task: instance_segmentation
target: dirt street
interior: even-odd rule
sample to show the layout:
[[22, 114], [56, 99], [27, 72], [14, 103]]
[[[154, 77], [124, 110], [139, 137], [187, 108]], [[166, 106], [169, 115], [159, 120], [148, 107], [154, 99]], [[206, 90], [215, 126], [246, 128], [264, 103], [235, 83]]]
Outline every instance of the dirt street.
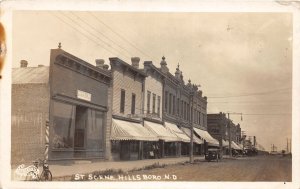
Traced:
[[164, 179], [166, 174], [177, 177], [176, 180], [181, 181], [277, 181], [290, 182], [292, 178], [292, 159], [288, 157], [274, 156], [257, 156], [255, 157], [243, 157], [236, 159], [225, 159], [220, 162], [207, 162], [203, 160], [194, 164], [172, 165], [167, 166], [163, 168], [157, 168], [149, 170], [131, 172], [129, 175], [148, 175], [149, 178], [157, 177], [161, 178], [161, 181], [165, 181], [168, 179]]

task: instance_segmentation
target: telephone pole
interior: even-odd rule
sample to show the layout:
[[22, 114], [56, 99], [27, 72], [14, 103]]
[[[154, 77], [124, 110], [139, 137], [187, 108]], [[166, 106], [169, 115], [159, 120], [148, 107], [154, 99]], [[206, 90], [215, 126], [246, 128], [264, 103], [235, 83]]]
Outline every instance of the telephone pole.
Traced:
[[228, 117], [227, 126], [229, 134], [228, 136], [229, 138], [229, 156], [232, 157], [231, 141], [231, 125], [230, 114], [236, 114], [241, 115], [241, 122], [243, 120], [242, 117], [242, 113], [234, 113], [236, 112], [229, 113], [227, 112]]

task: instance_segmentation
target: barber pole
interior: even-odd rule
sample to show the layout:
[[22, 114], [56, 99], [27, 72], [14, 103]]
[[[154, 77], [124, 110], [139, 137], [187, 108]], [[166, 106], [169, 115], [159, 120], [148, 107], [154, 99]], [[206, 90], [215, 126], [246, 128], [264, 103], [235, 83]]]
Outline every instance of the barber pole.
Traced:
[[49, 122], [47, 119], [46, 123], [45, 136], [45, 150], [44, 155], [46, 163], [48, 160], [48, 156], [49, 142]]

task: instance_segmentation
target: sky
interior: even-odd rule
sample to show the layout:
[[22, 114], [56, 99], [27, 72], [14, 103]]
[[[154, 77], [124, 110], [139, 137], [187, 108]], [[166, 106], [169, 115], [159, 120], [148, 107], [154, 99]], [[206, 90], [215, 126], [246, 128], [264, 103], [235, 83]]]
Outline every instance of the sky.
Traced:
[[[151, 60], [159, 68], [162, 55], [166, 57], [166, 61], [171, 73], [175, 73], [178, 62], [186, 82], [190, 78], [192, 82], [200, 86], [204, 96], [208, 96], [208, 113], [229, 112], [234, 123], [240, 123], [242, 130], [249, 136], [256, 136], [259, 144], [270, 150], [271, 144], [275, 144], [279, 150], [286, 148], [286, 140], [291, 138], [292, 112], [292, 66], [293, 22], [292, 14], [288, 13], [212, 13], [196, 12], [192, 13], [176, 12], [169, 13], [155, 12], [109, 12], [31, 11], [15, 11], [13, 15], [13, 33], [12, 37], [13, 57], [13, 67], [19, 67], [20, 60], [24, 59], [28, 61], [30, 66], [49, 65], [50, 59], [50, 49], [56, 48], [61, 41], [62, 49], [94, 65], [96, 59], [102, 58], [109, 64], [108, 57], [119, 57], [130, 64], [130, 57], [137, 56], [141, 58], [141, 62]], [[243, 113], [242, 120], [240, 115], [233, 113]]]

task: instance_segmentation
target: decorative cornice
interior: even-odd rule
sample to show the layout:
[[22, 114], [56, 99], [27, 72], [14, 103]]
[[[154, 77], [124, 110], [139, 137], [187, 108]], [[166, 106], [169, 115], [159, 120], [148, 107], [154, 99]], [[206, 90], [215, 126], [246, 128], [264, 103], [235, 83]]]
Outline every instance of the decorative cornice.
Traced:
[[54, 63], [69, 69], [96, 80], [104, 83], [109, 84], [110, 80], [111, 80], [111, 76], [110, 72], [103, 70], [92, 65], [68, 53], [64, 52], [55, 57], [55, 59]]

